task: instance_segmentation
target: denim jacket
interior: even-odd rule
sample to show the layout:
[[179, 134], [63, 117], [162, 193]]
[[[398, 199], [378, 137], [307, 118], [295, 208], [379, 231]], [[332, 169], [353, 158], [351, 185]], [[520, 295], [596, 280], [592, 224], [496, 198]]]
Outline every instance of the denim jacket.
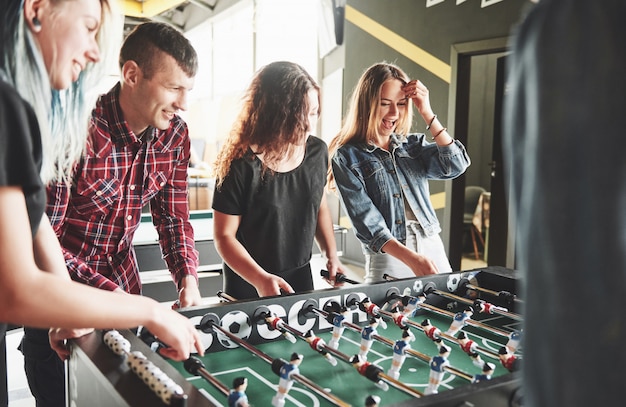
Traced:
[[462, 174], [471, 163], [465, 148], [460, 142], [455, 140], [451, 145], [442, 147], [427, 141], [425, 134], [413, 134], [403, 137], [394, 134], [391, 138], [389, 152], [372, 145], [358, 144], [347, 144], [338, 149], [332, 158], [332, 170], [345, 209], [350, 218], [355, 229], [357, 238], [362, 242], [365, 250], [380, 254], [383, 245], [394, 237], [404, 245], [406, 237], [405, 197], [417, 219], [425, 237], [431, 236], [441, 232], [441, 228], [430, 200], [428, 180], [443, 180], [455, 178]]

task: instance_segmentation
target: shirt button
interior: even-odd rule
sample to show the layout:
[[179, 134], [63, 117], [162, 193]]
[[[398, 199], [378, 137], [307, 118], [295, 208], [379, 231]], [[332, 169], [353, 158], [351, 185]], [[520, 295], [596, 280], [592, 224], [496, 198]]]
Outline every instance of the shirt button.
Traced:
[[395, 223], [398, 224], [398, 225], [403, 223], [403, 221], [401, 220], [396, 220]]
[[160, 185], [162, 188], [165, 184], [165, 182], [161, 182]]
[[130, 187], [130, 190], [135, 190], [135, 185], [130, 185], [129, 189]]
[[111, 262], [112, 262], [113, 259], [112, 256], [108, 256], [108, 261]]
[[130, 220], [128, 221], [132, 220], [132, 216], [130, 215], [128, 215], [127, 218], [127, 220]]
[[97, 192], [96, 190], [96, 195], [99, 196], [100, 196], [104, 193], [100, 190], [98, 190]]

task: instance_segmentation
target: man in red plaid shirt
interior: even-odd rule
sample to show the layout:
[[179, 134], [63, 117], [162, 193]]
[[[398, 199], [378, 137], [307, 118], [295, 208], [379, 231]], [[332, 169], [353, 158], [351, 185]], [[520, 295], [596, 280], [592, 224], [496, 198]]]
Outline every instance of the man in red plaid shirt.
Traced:
[[[176, 113], [187, 108], [186, 96], [193, 85], [197, 67], [197, 55], [190, 43], [179, 31], [166, 24], [150, 22], [137, 26], [124, 41], [120, 54], [121, 80], [108, 93], [100, 97], [93, 112], [89, 138], [83, 157], [77, 166], [72, 180], [67, 183], [60, 182], [48, 186], [48, 215], [62, 246], [67, 266], [72, 279], [101, 289], [137, 294], [141, 293], [140, 277], [132, 240], [141, 219], [142, 208], [149, 204], [165, 262], [178, 289], [180, 307], [199, 305], [201, 301], [197, 278], [198, 254], [195, 248], [194, 233], [189, 218], [187, 172], [190, 156], [190, 140], [186, 123]], [[22, 347], [29, 384], [39, 406], [65, 405], [63, 363], [49, 347], [47, 331], [25, 329]]]

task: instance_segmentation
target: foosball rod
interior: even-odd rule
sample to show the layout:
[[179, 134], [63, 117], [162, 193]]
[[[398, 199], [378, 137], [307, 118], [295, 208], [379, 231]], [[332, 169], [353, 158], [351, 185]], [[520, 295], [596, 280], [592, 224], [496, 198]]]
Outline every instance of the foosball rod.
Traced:
[[[475, 301], [451, 293], [445, 292], [435, 288], [434, 284], [428, 283], [424, 288], [424, 294], [435, 294], [445, 298], [455, 300], [462, 303], [473, 306], [475, 305]], [[518, 314], [507, 311], [509, 310], [501, 309], [496, 307], [490, 313], [496, 314], [516, 320], [523, 321], [522, 316]], [[489, 305], [493, 304], [487, 303]]]
[[[201, 319], [200, 323], [196, 328], [201, 330], [206, 333], [209, 333], [216, 329], [240, 346], [252, 353], [271, 365], [274, 363], [274, 358], [266, 354], [252, 345], [221, 327], [217, 322], [219, 319], [217, 315], [207, 314]], [[323, 398], [337, 406], [344, 407], [351, 407], [351, 405], [329, 393], [306, 377], [299, 374], [293, 374], [293, 379], [312, 390]]]
[[238, 301], [235, 298], [221, 290], [218, 290], [216, 294], [218, 298], [225, 300], [228, 302]]
[[[378, 377], [397, 389], [415, 397], [422, 397], [424, 394], [399, 381], [381, 372]], [[321, 347], [323, 350], [336, 356], [344, 362], [350, 363], [351, 358], [344, 353], [336, 349], [329, 346], [324, 343]], [[315, 307], [313, 303], [316, 301], [312, 300], [308, 300], [303, 306], [301, 312], [307, 313], [310, 312], [314, 312]], [[285, 323], [284, 327], [303, 339], [306, 340], [305, 336], [299, 331]], [[355, 326], [360, 331], [359, 325], [351, 324]], [[373, 379], [367, 377], [371, 380]], [[317, 310], [323, 312], [321, 310]]]
[[203, 362], [199, 358], [192, 356], [184, 362], [184, 367], [187, 372], [194, 375], [202, 377], [225, 396], [228, 397], [230, 393], [229, 387], [224, 384], [209, 372]]
[[[498, 353], [486, 348], [477, 345], [476, 350], [484, 355], [488, 356], [496, 360], [500, 359]], [[460, 346], [460, 342], [456, 337], [449, 335], [444, 332], [440, 332], [438, 336], [450, 342]], [[383, 310], [379, 308], [375, 313], [369, 313], [372, 315], [384, 316], [390, 319], [395, 322], [393, 314], [387, 311]], [[359, 306], [360, 303], [358, 299], [349, 295], [346, 300], [346, 305], [351, 307], [352, 306]], [[424, 327], [420, 324], [414, 322], [407, 318], [407, 324], [425, 333]], [[366, 313], [368, 312], [362, 309]]]
[[[490, 326], [483, 323], [479, 321], [473, 320], [471, 318], [465, 321], [466, 324], [473, 326], [503, 337], [508, 338], [510, 333]], [[421, 302], [418, 307], [425, 309], [437, 314], [445, 316], [449, 318], [454, 319], [454, 313], [441, 309], [430, 304], [426, 304], [425, 302]], [[396, 300], [401, 300], [403, 296], [399, 294], [397, 290], [389, 290], [387, 296], [387, 301]]]
[[460, 287], [465, 288], [472, 290], [489, 294], [495, 297], [501, 298], [509, 302], [515, 302], [523, 304], [523, 300], [519, 299], [516, 295], [507, 291], [496, 291], [477, 286], [470, 283], [466, 280], [462, 280], [459, 284]]
[[[473, 377], [472, 376], [458, 369], [451, 366], [447, 366], [443, 368], [453, 375], [472, 381]], [[420, 360], [428, 364], [430, 363], [430, 356], [420, 352], [413, 349], [408, 349], [406, 352], [411, 355]], [[372, 335], [372, 338], [392, 348], [394, 347], [395, 343], [393, 340], [380, 336], [376, 334], [377, 335]], [[348, 322], [342, 323], [348, 328], [353, 331], [360, 333], [362, 328], [358, 325]], [[319, 315], [323, 316], [325, 319], [328, 315], [328, 312], [314, 308], [310, 309]]]

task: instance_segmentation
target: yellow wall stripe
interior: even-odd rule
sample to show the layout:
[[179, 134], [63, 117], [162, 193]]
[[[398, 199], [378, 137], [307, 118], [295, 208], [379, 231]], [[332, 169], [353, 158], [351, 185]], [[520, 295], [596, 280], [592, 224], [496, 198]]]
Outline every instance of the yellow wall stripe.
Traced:
[[183, 3], [186, 0], [153, 0], [140, 2], [136, 0], [123, 0], [121, 3], [123, 14], [126, 16], [144, 18], [150, 18], [162, 13]]
[[380, 41], [392, 48], [448, 83], [451, 82], [451, 66], [437, 58], [380, 24], [348, 5], [347, 4], [345, 11], [346, 20], [350, 22]]

